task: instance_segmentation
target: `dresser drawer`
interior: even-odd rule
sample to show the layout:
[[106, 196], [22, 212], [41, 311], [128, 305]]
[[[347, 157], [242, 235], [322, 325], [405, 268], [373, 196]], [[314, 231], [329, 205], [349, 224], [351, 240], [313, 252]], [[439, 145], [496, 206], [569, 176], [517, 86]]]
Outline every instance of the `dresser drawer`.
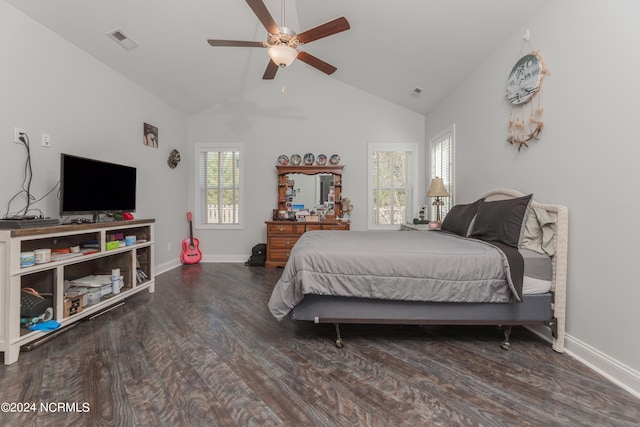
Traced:
[[284, 267], [284, 262], [285, 264], [287, 260], [288, 261], [291, 250], [289, 249], [270, 249], [272, 250], [268, 250], [268, 257], [269, 261], [276, 262], [283, 262], [282, 267]]
[[298, 239], [298, 236], [274, 236], [269, 239], [269, 248], [277, 250], [278, 249], [286, 249], [290, 250], [295, 244]]
[[304, 233], [304, 224], [290, 223], [282, 222], [284, 223], [276, 223], [268, 224], [267, 231], [268, 235], [272, 236], [277, 235], [299, 235]]
[[349, 230], [349, 224], [347, 223], [341, 223], [337, 224], [323, 224], [321, 230], [339, 230], [344, 231]]
[[350, 223], [339, 223], [323, 224], [319, 224], [315, 223], [313, 224], [309, 224], [305, 227], [307, 231], [316, 230], [335, 230], [346, 231], [350, 229]]

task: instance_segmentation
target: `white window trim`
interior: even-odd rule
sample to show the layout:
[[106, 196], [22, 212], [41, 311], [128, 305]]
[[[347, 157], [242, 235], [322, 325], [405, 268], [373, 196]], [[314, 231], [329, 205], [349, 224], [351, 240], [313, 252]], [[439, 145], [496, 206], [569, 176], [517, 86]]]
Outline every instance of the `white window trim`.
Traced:
[[[455, 205], [456, 198], [455, 193], [456, 193], [455, 156], [456, 137], [455, 126], [455, 122], [430, 139], [428, 155], [429, 155], [429, 176], [427, 184], [427, 191], [429, 188], [430, 183], [433, 178], [433, 161], [432, 156], [434, 144], [441, 142], [444, 139], [451, 138], [451, 145], [450, 149], [452, 161], [450, 175], [451, 173], [450, 203], [451, 208]], [[432, 200], [428, 202], [429, 213], [431, 212], [432, 206]]]
[[412, 199], [412, 206], [409, 206], [409, 209], [415, 210], [415, 206], [418, 201], [418, 165], [417, 161], [418, 151], [418, 143], [375, 143], [369, 142], [368, 147], [367, 166], [368, 184], [367, 195], [368, 193], [367, 209], [368, 213], [367, 228], [370, 230], [401, 230], [401, 224], [394, 224], [386, 225], [374, 223], [373, 212], [373, 203], [374, 205], [373, 192], [374, 187], [373, 178], [373, 153], [377, 151], [408, 151], [412, 152], [412, 159], [413, 163], [411, 180], [413, 184]]
[[[246, 160], [244, 156], [244, 143], [204, 143], [202, 144], [196, 144], [195, 148], [194, 165], [194, 195], [195, 208], [194, 210], [193, 227], [197, 229], [222, 229], [226, 230], [235, 229], [244, 229], [244, 203], [245, 185], [244, 172]], [[200, 178], [199, 173], [199, 165], [200, 153], [209, 151], [238, 151], [240, 160], [240, 169], [239, 173], [240, 185], [239, 187], [240, 195], [238, 203], [238, 224], [204, 224], [200, 208], [201, 202], [201, 196], [199, 182]]]

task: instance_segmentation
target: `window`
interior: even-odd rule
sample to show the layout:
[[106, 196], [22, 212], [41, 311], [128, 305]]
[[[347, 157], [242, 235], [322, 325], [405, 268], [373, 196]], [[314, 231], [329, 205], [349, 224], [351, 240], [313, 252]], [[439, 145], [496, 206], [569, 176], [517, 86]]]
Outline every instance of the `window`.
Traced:
[[[436, 137], [431, 140], [430, 160], [431, 162], [431, 175], [428, 182], [430, 183], [432, 178], [437, 177], [442, 178], [445, 187], [450, 195], [449, 197], [440, 198], [444, 203], [441, 209], [442, 219], [454, 204], [454, 194], [453, 151], [455, 135], [455, 125], [452, 126]], [[436, 218], [436, 206], [430, 205], [430, 218]]]
[[200, 228], [241, 228], [242, 209], [241, 202], [243, 193], [242, 186], [241, 160], [243, 148], [241, 144], [225, 145], [201, 145], [197, 147], [197, 153], [198, 165], [197, 169], [196, 208], [196, 222]]
[[415, 163], [417, 144], [398, 144], [370, 143], [368, 147], [368, 172], [369, 188], [368, 201], [369, 229], [399, 229], [401, 224], [409, 221], [413, 214], [413, 203], [416, 198], [416, 188]]

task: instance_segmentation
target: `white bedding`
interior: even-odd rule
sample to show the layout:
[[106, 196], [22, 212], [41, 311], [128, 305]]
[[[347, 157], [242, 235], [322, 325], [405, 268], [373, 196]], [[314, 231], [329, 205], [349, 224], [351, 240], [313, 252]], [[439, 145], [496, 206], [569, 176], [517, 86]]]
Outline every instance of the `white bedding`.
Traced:
[[533, 277], [527, 276], [523, 276], [523, 295], [527, 295], [540, 294], [545, 293], [550, 291], [552, 282], [549, 280], [538, 279]]

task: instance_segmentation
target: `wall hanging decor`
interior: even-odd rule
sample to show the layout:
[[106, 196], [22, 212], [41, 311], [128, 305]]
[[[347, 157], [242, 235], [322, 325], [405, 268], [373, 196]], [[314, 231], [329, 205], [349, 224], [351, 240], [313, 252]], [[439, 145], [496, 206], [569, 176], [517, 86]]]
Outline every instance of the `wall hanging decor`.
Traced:
[[147, 123], [143, 123], [143, 144], [150, 147], [158, 148], [158, 129], [157, 127]]
[[302, 157], [298, 154], [293, 154], [290, 158], [291, 164], [295, 166], [300, 165], [302, 161]]
[[507, 140], [511, 144], [517, 146], [519, 151], [523, 146], [528, 148], [528, 143], [533, 140], [538, 140], [543, 124], [541, 119], [543, 110], [540, 91], [543, 79], [547, 71], [542, 57], [535, 51], [520, 58], [513, 67], [507, 80], [506, 89], [506, 96], [510, 109], [510, 115], [508, 129], [509, 134]]
[[173, 149], [170, 153], [167, 161], [168, 165], [171, 169], [173, 169], [177, 166], [181, 159], [181, 155], [177, 149]]

